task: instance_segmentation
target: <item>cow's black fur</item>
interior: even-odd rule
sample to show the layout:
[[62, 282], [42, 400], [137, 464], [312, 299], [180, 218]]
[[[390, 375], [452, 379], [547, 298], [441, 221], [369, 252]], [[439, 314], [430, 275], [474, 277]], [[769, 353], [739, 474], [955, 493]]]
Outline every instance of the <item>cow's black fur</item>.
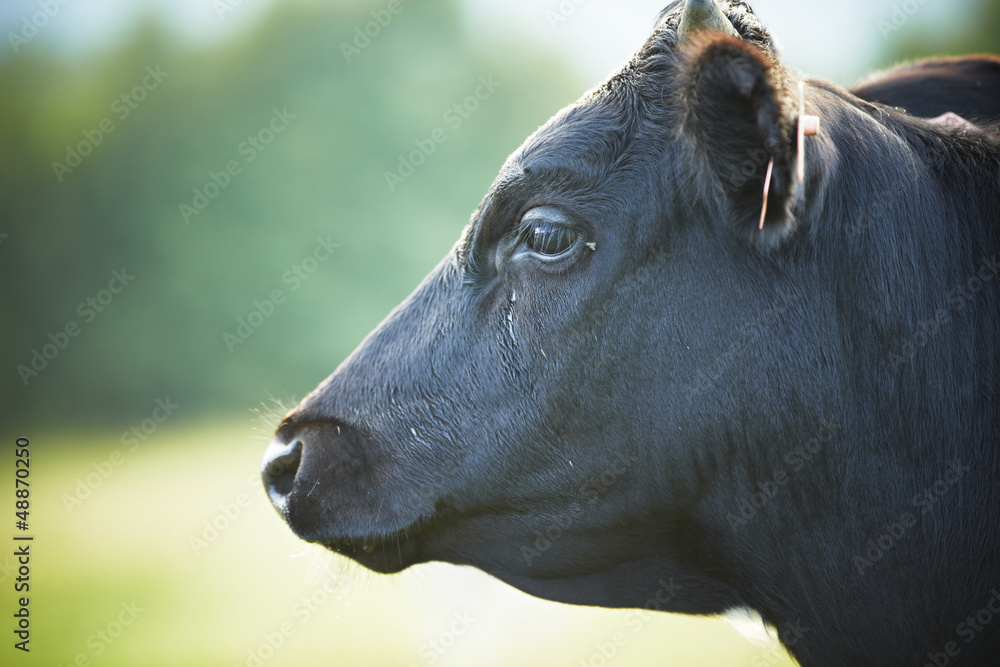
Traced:
[[[822, 116], [822, 133], [808, 140], [806, 179], [799, 185], [793, 174], [796, 76], [776, 61], [767, 32], [744, 3], [722, 4], [745, 41], [709, 34], [678, 44], [678, 5], [668, 8], [646, 45], [612, 79], [557, 115], [509, 158], [454, 250], [327, 380], [284, 419], [266, 462], [265, 479], [275, 504], [297, 534], [388, 573], [431, 559], [474, 565], [534, 595], [570, 603], [716, 614], [736, 605], [758, 609], [804, 666], [920, 665], [943, 653], [952, 665], [1000, 665], [1000, 614], [968, 638], [961, 624], [985, 608], [1000, 585], [1000, 265], [1000, 145], [991, 130], [952, 130], [813, 80], [806, 85], [807, 111]], [[562, 256], [547, 259], [530, 249], [523, 216], [528, 211], [574, 230], [576, 241]], [[773, 156], [776, 168], [766, 229], [757, 230], [766, 163]]]

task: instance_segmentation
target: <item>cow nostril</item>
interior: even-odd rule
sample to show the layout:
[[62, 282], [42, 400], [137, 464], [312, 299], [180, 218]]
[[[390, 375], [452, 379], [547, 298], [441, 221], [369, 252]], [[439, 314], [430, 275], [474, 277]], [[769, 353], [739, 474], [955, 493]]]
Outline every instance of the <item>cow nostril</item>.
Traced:
[[301, 462], [302, 450], [302, 444], [300, 440], [295, 440], [287, 444], [276, 441], [271, 443], [266, 452], [263, 460], [261, 470], [262, 480], [271, 502], [279, 511], [283, 511], [287, 503], [287, 499], [292, 490], [295, 478]]

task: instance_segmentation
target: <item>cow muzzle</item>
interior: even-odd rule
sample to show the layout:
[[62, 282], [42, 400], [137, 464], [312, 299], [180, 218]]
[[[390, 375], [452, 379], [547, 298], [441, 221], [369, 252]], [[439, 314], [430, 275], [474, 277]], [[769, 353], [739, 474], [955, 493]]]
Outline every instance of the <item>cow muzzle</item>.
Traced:
[[305, 539], [317, 539], [325, 533], [331, 520], [341, 519], [362, 509], [359, 505], [369, 472], [361, 435], [354, 430], [334, 422], [320, 420], [285, 426], [278, 431], [266, 451], [261, 464], [262, 482], [273, 506], [296, 533]]
[[[265, 452], [261, 466], [262, 482], [273, 506], [296, 535], [353, 559], [372, 570], [380, 572], [396, 572], [419, 560], [417, 537], [421, 515], [420, 504], [414, 497], [400, 495], [397, 484], [392, 489], [377, 481], [377, 470], [383, 459], [371, 451], [378, 448], [374, 440], [357, 429], [339, 422], [324, 420], [283, 425]], [[432, 515], [432, 506], [426, 506], [425, 515]]]
[[262, 481], [272, 505], [284, 517], [287, 512], [289, 497], [293, 489], [295, 478], [298, 472], [302, 458], [303, 442], [298, 439], [294, 439], [290, 442], [285, 442], [277, 438], [270, 443], [265, 453], [261, 467]]

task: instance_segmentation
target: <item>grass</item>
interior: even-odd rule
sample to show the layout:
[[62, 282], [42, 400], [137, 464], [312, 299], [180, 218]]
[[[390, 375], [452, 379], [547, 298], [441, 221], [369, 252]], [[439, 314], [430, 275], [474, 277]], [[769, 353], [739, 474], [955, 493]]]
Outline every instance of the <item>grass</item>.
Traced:
[[[197, 427], [167, 423], [135, 452], [123, 451], [124, 460], [79, 504], [67, 509], [66, 498], [107, 460], [113, 449], [125, 450], [118, 437], [57, 433], [29, 433], [32, 440], [31, 495], [31, 604], [32, 634], [30, 655], [14, 650], [9, 628], [0, 655], [2, 665], [133, 667], [429, 666], [526, 667], [559, 665], [596, 667], [794, 665], [789, 658], [748, 642], [723, 621], [657, 613], [639, 624], [629, 612], [564, 606], [531, 598], [473, 569], [437, 564], [422, 565], [390, 578], [371, 574], [338, 557], [300, 542], [276, 517], [258, 483], [257, 469], [266, 441], [247, 427]], [[0, 555], [0, 588], [4, 590], [2, 613], [9, 627], [14, 608], [12, 556]], [[0, 461], [6, 506], [13, 469], [12, 445]]]

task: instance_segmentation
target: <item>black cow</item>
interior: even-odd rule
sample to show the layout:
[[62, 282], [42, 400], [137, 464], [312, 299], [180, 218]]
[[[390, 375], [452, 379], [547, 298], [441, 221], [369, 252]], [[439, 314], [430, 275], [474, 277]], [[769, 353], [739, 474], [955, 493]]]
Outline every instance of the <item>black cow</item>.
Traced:
[[979, 123], [1000, 123], [1000, 97], [997, 93], [997, 87], [1000, 83], [1000, 57], [983, 55], [963, 58], [930, 59], [897, 68], [889, 73], [881, 73], [851, 90], [854, 94], [866, 100], [901, 107], [914, 115], [931, 118], [950, 112]]
[[[770, 35], [744, 2], [690, 0], [667, 7], [647, 43], [614, 76], [538, 130], [508, 159], [452, 252], [337, 370], [284, 419], [263, 462], [263, 478], [273, 503], [296, 534], [386, 574], [429, 560], [471, 564], [532, 595], [569, 603], [714, 615], [736, 606], [757, 609], [803, 665], [998, 665], [1000, 652], [1000, 141], [991, 127], [933, 123], [820, 81], [805, 82], [804, 109], [822, 119], [820, 135], [799, 140], [798, 78], [776, 59]], [[988, 116], [960, 85], [952, 108], [981, 122]], [[909, 104], [889, 83], [875, 96], [890, 104]], [[806, 148], [804, 180], [795, 173], [800, 144]], [[947, 100], [928, 88], [930, 113]], [[986, 102], [1000, 94], [995, 76]]]

